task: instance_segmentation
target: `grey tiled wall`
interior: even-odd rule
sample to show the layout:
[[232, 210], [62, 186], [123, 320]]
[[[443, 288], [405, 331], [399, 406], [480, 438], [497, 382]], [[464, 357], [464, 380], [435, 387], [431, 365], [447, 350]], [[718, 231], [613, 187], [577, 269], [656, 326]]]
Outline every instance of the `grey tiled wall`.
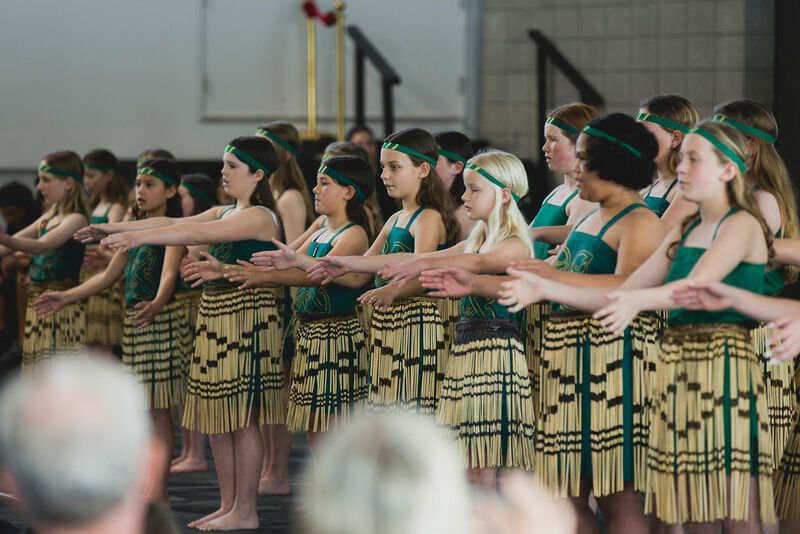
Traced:
[[[697, 105], [703, 115], [709, 114], [715, 103], [737, 98], [750, 97], [770, 105], [772, 97], [773, 30], [774, 0], [484, 0], [482, 63], [481, 133], [496, 144], [524, 157], [538, 158], [535, 133], [542, 125], [535, 124], [536, 92], [536, 48], [526, 32], [531, 28], [538, 29], [550, 38], [562, 52], [588, 79], [606, 99], [606, 111], [634, 112], [641, 100], [655, 94], [672, 92], [685, 95]], [[577, 93], [564, 78], [552, 70], [548, 108], [577, 99]]]

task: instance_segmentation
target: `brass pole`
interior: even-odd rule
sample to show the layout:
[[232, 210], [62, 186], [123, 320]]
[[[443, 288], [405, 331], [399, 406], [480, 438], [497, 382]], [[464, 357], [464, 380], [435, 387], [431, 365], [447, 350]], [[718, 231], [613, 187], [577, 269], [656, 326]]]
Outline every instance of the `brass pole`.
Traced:
[[312, 17], [307, 17], [307, 98], [308, 118], [307, 131], [304, 137], [309, 139], [313, 139], [317, 138], [316, 113], [316, 62], [315, 51], [316, 47], [315, 30], [315, 19]]
[[337, 12], [337, 33], [336, 48], [337, 80], [337, 137], [339, 141], [344, 141], [345, 131], [345, 83], [344, 79], [345, 75], [344, 52], [344, 11], [346, 6], [345, 2], [338, 1], [334, 3], [334, 7]]

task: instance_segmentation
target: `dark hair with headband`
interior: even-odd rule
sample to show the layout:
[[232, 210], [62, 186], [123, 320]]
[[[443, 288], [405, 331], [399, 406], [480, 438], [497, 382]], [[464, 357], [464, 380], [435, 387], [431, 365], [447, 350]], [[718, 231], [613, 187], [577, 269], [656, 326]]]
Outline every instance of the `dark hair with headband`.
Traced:
[[598, 112], [593, 106], [580, 102], [576, 102], [560, 106], [547, 113], [548, 117], [552, 117], [565, 124], [570, 128], [574, 129], [575, 132], [565, 129], [557, 124], [562, 130], [563, 134], [575, 144], [581, 128], [589, 121], [599, 116]]
[[193, 206], [192, 215], [196, 215], [207, 210], [214, 206], [213, 201], [216, 197], [216, 186], [213, 181], [207, 175], [200, 173], [192, 173], [181, 176], [181, 183], [189, 192], [193, 200]]
[[446, 190], [435, 168], [435, 163], [438, 159], [438, 148], [432, 135], [427, 131], [416, 128], [410, 128], [391, 134], [385, 139], [385, 143], [396, 144], [404, 148], [413, 150], [424, 157], [406, 153], [415, 168], [427, 163], [430, 168], [428, 175], [421, 180], [415, 199], [417, 204], [436, 211], [440, 214], [446, 230], [446, 243], [451, 246], [459, 241], [460, 231], [460, 226], [455, 217], [456, 206], [451, 196]]
[[137, 168], [145, 161], [149, 159], [153, 159], [157, 158], [166, 159], [173, 162], [177, 161], [174, 155], [169, 151], [165, 149], [161, 148], [154, 148], [150, 149], [147, 149], [141, 152], [137, 158]]
[[[164, 158], [153, 158], [141, 161], [138, 166], [137, 174], [146, 174], [141, 171], [148, 168], [158, 174], [149, 175], [158, 179], [164, 183], [165, 188], [174, 187], [175, 193], [171, 196], [167, 198], [165, 217], [178, 218], [183, 216], [180, 198], [178, 192], [178, 188], [180, 181], [180, 175], [176, 163]], [[140, 219], [144, 218], [146, 214], [138, 206], [134, 198], [132, 208], [132, 214], [135, 219]]]
[[[730, 125], [710, 120], [704, 120], [699, 123], [689, 132], [707, 140], [721, 165], [732, 163], [736, 165], [737, 173], [734, 178], [726, 182], [726, 195], [730, 208], [745, 211], [754, 217], [760, 223], [768, 248], [768, 264], [772, 263], [774, 252], [772, 245], [773, 238], [761, 213], [751, 187], [746, 181], [744, 175], [740, 170], [739, 163], [748, 168], [752, 161], [745, 135]], [[689, 216], [682, 222], [680, 236], [684, 235], [690, 224], [700, 217], [699, 211]], [[680, 243], [680, 239], [671, 244], [667, 255], [672, 258]]]
[[[783, 160], [772, 143], [765, 139], [747, 132], [742, 132], [756, 147], [745, 177], [751, 182], [774, 196], [779, 206], [781, 218], [781, 238], [793, 238], [799, 235], [796, 195], [795, 189]], [[749, 100], [738, 100], [719, 105], [714, 108], [714, 113], [765, 133], [769, 137], [778, 138], [778, 123], [771, 111], [759, 103]], [[722, 122], [736, 127], [728, 121]]]
[[[621, 113], [615, 113], [589, 121], [585, 127], [591, 128], [581, 134], [585, 137], [585, 152], [588, 158], [588, 168], [596, 172], [601, 179], [614, 182], [630, 189], [638, 190], [651, 184], [655, 169], [654, 159], [658, 151], [658, 145], [654, 136], [641, 124], [632, 117]], [[602, 133], [609, 137], [592, 133], [592, 129]]]
[[112, 176], [106, 187], [104, 194], [93, 194], [89, 200], [90, 206], [92, 209], [98, 205], [104, 195], [111, 203], [126, 204], [128, 200], [129, 189], [127, 182], [119, 171], [119, 162], [115, 155], [110, 151], [106, 149], [94, 149], [86, 154], [83, 158], [83, 163], [86, 171], [91, 169], [103, 172], [111, 172]]
[[[469, 138], [463, 133], [456, 131], [441, 131], [433, 134], [434, 139], [440, 149], [439, 155], [446, 157], [452, 164], [460, 160], [465, 167], [467, 161], [474, 155], [472, 144]], [[462, 197], [465, 190], [465, 186], [463, 180], [463, 166], [462, 170], [455, 176], [452, 184], [450, 185], [449, 192], [452, 197], [455, 204], [459, 205], [463, 203]], [[457, 159], [452, 158], [455, 155]]]
[[278, 156], [278, 166], [274, 169], [271, 178], [272, 188], [278, 199], [287, 189], [294, 189], [298, 191], [303, 199], [306, 210], [306, 225], [310, 224], [314, 218], [313, 206], [307, 184], [298, 163], [297, 158], [301, 145], [300, 135], [296, 127], [287, 121], [274, 121], [258, 127], [258, 135], [268, 138], [273, 143]]
[[[374, 178], [372, 170], [367, 162], [361, 158], [353, 156], [335, 156], [326, 160], [322, 165], [349, 180], [351, 184], [343, 183], [335, 176], [331, 174], [325, 174], [344, 187], [358, 188], [365, 197], [369, 197], [374, 189]], [[363, 201], [358, 199], [356, 193], [348, 201], [345, 208], [347, 219], [363, 227], [367, 234], [372, 238], [369, 222]]]
[[[669, 94], [665, 95], [657, 95], [644, 100], [639, 107], [653, 117], [646, 118], [637, 114], [637, 120], [648, 120], [658, 125], [667, 132], [671, 134], [675, 131], [680, 131], [683, 135], [700, 120], [699, 112], [693, 104], [684, 96]], [[672, 149], [666, 163], [670, 173], [676, 174], [680, 156], [680, 142], [676, 148]], [[676, 123], [674, 126], [670, 122]], [[682, 128], [675, 127], [680, 125]]]
[[[90, 210], [84, 188], [82, 184], [84, 169], [80, 156], [75, 152], [67, 150], [50, 153], [42, 159], [44, 164], [52, 169], [52, 173], [57, 179], [66, 180], [69, 176], [75, 181], [74, 186], [68, 192], [64, 204], [64, 214], [79, 213], [89, 218]], [[47, 223], [55, 216], [58, 207], [54, 205], [48, 210], [49, 215], [41, 220], [40, 230], [46, 227]]]
[[[349, 141], [343, 141], [341, 142], [334, 142], [327, 145], [324, 152], [328, 158], [339, 156], [353, 156], [358, 157], [369, 163], [369, 155], [364, 147]], [[327, 158], [323, 158], [323, 161], [327, 161]]]
[[[254, 136], [242, 136], [232, 140], [227, 144], [242, 151], [257, 162], [273, 172], [278, 166], [278, 155], [273, 145], [269, 141], [262, 137]], [[251, 196], [250, 201], [251, 205], [259, 205], [264, 206], [271, 210], [280, 218], [277, 212], [275, 202], [269, 182], [269, 176], [265, 173], [264, 178], [258, 182]], [[243, 161], [248, 168], [251, 174], [258, 170], [255, 166]]]

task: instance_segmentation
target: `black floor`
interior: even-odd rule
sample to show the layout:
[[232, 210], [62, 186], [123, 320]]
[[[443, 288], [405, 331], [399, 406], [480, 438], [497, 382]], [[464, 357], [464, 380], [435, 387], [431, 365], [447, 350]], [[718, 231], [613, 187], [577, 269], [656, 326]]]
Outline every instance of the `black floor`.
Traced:
[[[185, 527], [189, 522], [212, 512], [219, 507], [219, 494], [210, 453], [210, 448], [205, 446], [210, 470], [206, 472], [175, 475], [169, 475], [169, 493], [176, 524], [183, 533], [196, 533], [200, 531]], [[303, 470], [305, 464], [310, 458], [308, 445], [304, 435], [295, 435], [290, 461], [290, 476], [293, 495], [277, 497], [260, 497], [258, 506], [260, 525], [258, 532], [281, 534], [295, 532], [295, 511], [297, 507], [295, 500], [300, 488], [305, 482]], [[22, 522], [17, 519], [6, 503], [0, 500], [0, 519], [6, 520], [22, 527]], [[254, 532], [252, 531], [228, 531], [232, 532]], [[176, 441], [179, 447], [179, 436]]]

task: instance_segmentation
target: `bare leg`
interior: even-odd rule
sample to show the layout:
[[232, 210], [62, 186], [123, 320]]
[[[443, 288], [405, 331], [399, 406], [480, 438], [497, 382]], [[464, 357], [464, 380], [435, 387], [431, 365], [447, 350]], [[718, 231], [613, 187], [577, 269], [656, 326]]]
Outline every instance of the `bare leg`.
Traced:
[[[181, 473], [206, 471], [208, 467], [205, 455], [205, 434], [182, 427], [181, 426], [182, 438], [182, 452], [180, 456], [172, 461], [170, 473]], [[181, 405], [179, 412], [182, 420], [183, 405]]]
[[606, 520], [608, 534], [648, 534], [648, 525], [645, 516], [640, 495], [634, 492], [632, 483], [625, 483], [623, 491], [597, 499], [599, 505]]
[[259, 468], [262, 463], [262, 455], [263, 447], [258, 425], [252, 421], [248, 426], [237, 430], [233, 434], [233, 454], [235, 466], [235, 497], [233, 505], [229, 512], [208, 521], [199, 526], [199, 530], [238, 530], [257, 529], [259, 525], [257, 510], [257, 505], [259, 474]]
[[[262, 436], [266, 436], [269, 441], [264, 443], [264, 460], [261, 471], [258, 493], [260, 495], [288, 495], [291, 491], [289, 476], [289, 460], [292, 442], [292, 435], [287, 429], [285, 424], [275, 424], [262, 427]], [[288, 385], [290, 381], [291, 362], [283, 361], [284, 389], [284, 403], [288, 402]]]
[[152, 499], [162, 500], [165, 504], [169, 505], [169, 498], [167, 492], [167, 480], [169, 472], [169, 459], [172, 453], [173, 445], [173, 426], [171, 414], [169, 409], [160, 409], [156, 410], [150, 410], [150, 414], [154, 432], [158, 440], [162, 445], [164, 452], [162, 464], [158, 466], [155, 479], [151, 484], [147, 495]]
[[497, 490], [497, 468], [493, 467], [488, 467], [486, 468], [469, 468], [467, 471], [468, 482], [472, 485], [482, 487], [486, 489], [493, 490]]
[[[181, 452], [178, 457], [172, 459], [171, 466], [182, 462], [186, 457], [189, 451], [188, 434], [189, 430], [182, 426], [181, 427], [181, 442], [182, 446], [181, 448]], [[178, 420], [182, 422], [183, 416], [184, 405], [180, 404], [177, 409]]]
[[[760, 515], [760, 497], [757, 478], [751, 476], [749, 482], [749, 493], [748, 520], [744, 521], [735, 521], [728, 519], [722, 521], [723, 528], [726, 533], [735, 534], [762, 534], [762, 523]], [[730, 478], [728, 478], [729, 508], [730, 506]], [[770, 523], [774, 530], [771, 532], [777, 532], [777, 523]]]
[[591, 493], [591, 481], [587, 478], [581, 479], [579, 494], [578, 498], [570, 497], [569, 499], [573, 506], [577, 515], [578, 523], [577, 534], [602, 534], [602, 530], [599, 522], [594, 512], [589, 505], [589, 497]]
[[207, 522], [227, 513], [232, 509], [235, 497], [235, 467], [234, 456], [233, 433], [225, 433], [221, 434], [213, 434], [209, 436], [220, 489], [220, 508], [210, 514], [187, 524], [191, 528], [197, 528]]

